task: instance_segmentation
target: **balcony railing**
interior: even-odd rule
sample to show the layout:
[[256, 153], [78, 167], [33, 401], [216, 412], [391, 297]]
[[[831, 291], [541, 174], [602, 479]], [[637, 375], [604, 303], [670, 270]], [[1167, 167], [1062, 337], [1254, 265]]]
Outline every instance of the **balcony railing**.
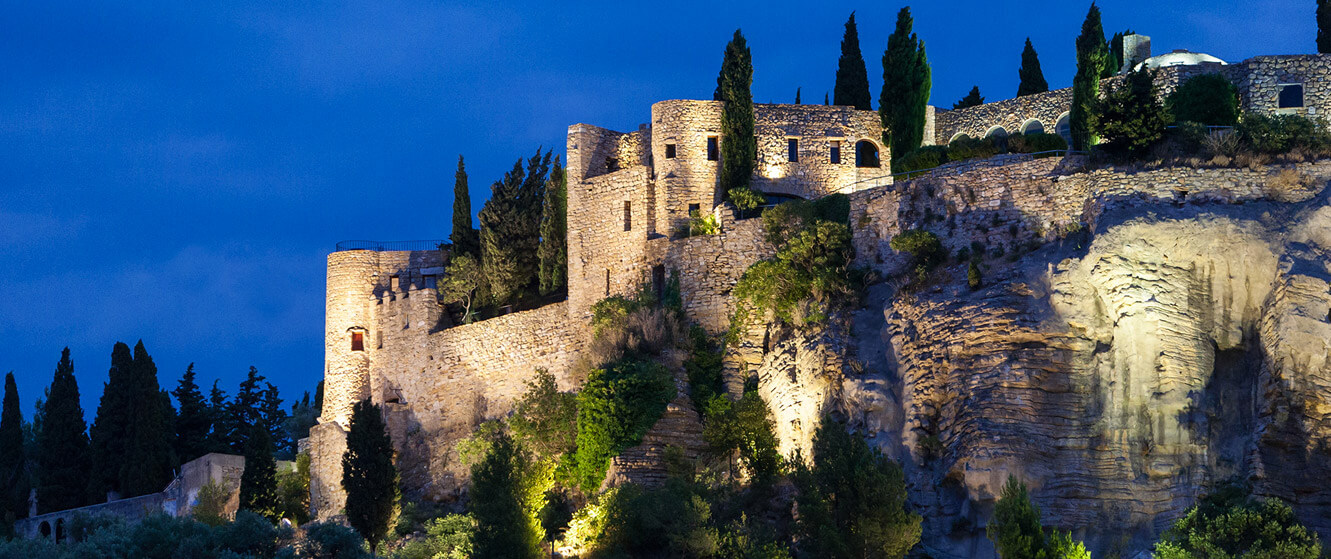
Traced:
[[337, 243], [335, 251], [367, 250], [374, 251], [417, 251], [438, 250], [441, 245], [449, 244], [447, 240], [380, 241], [358, 240], [346, 240]]

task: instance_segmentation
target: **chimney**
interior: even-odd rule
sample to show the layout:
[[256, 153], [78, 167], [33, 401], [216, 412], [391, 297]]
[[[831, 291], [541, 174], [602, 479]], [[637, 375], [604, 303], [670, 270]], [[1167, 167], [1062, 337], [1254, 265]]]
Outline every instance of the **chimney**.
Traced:
[[1136, 65], [1151, 57], [1151, 50], [1150, 37], [1139, 34], [1128, 34], [1123, 37], [1123, 48], [1124, 58], [1123, 65], [1118, 72], [1121, 74], [1131, 71]]

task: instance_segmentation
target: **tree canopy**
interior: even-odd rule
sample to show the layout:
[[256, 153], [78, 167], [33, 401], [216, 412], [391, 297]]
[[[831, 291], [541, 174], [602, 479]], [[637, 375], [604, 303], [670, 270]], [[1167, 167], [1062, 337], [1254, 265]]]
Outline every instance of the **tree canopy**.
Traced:
[[833, 92], [835, 106], [851, 106], [859, 110], [872, 110], [870, 88], [867, 75], [867, 68], [861, 51], [854, 11], [852, 12], [845, 25]]
[[1017, 93], [1018, 97], [1045, 92], [1049, 89], [1048, 84], [1043, 74], [1037, 53], [1028, 36], [1021, 57], [1021, 65], [1019, 69], [1019, 77], [1020, 81]]
[[895, 31], [889, 36], [887, 48], [882, 58], [884, 84], [880, 95], [879, 110], [884, 132], [884, 143], [890, 145], [892, 154], [905, 154], [919, 147], [923, 141], [925, 118], [931, 87], [931, 75], [923, 42], [912, 32], [913, 22], [909, 7], [903, 7], [898, 14]]
[[1108, 57], [1108, 50], [1105, 41], [1099, 8], [1092, 2], [1076, 42], [1077, 71], [1073, 81], [1073, 99], [1069, 117], [1072, 139], [1072, 150], [1087, 150], [1097, 142], [1091, 128], [1095, 105], [1099, 96], [1101, 74]]
[[725, 49], [714, 98], [724, 102], [721, 119], [721, 136], [720, 140], [721, 168], [719, 186], [726, 199], [742, 210], [752, 209], [760, 203], [750, 189], [750, 183], [757, 155], [754, 112], [751, 90], [753, 75], [751, 54], [741, 30], [737, 29]]
[[953, 104], [953, 110], [962, 109], [982, 105], [985, 101], [983, 96], [980, 93], [978, 86], [973, 86], [966, 96], [957, 102]]

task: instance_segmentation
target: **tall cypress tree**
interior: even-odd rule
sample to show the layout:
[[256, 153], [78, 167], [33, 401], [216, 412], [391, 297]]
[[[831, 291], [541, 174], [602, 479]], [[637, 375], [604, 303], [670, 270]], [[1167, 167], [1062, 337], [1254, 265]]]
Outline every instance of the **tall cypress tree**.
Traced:
[[146, 351], [143, 342], [139, 341], [134, 348], [133, 369], [130, 430], [120, 474], [120, 487], [124, 497], [133, 497], [162, 491], [170, 481], [175, 463], [172, 446], [174, 431], [168, 411], [170, 397], [165, 397], [158, 384], [156, 367], [151, 357]]
[[1318, 53], [1331, 53], [1331, 0], [1317, 0], [1316, 18], [1318, 31], [1316, 40]]
[[892, 154], [904, 154], [918, 148], [923, 141], [925, 116], [931, 85], [931, 75], [923, 42], [913, 32], [913, 19], [907, 6], [899, 11], [895, 31], [889, 36], [888, 45], [882, 58], [884, 83], [880, 98], [879, 110], [884, 130], [884, 143], [890, 144]]
[[491, 442], [491, 446], [483, 460], [472, 467], [472, 497], [469, 507], [477, 522], [473, 543], [477, 557], [541, 558], [541, 537], [539, 524], [529, 522], [525, 504], [528, 472], [531, 460], [529, 454], [506, 433], [500, 433]]
[[1093, 1], [1076, 40], [1077, 58], [1077, 72], [1073, 81], [1073, 99], [1069, 117], [1072, 137], [1072, 148], [1076, 150], [1085, 150], [1094, 145], [1096, 140], [1091, 130], [1091, 120], [1093, 111], [1099, 95], [1100, 77], [1108, 56], [1099, 9]]
[[281, 504], [276, 483], [276, 467], [273, 444], [263, 425], [252, 425], [249, 434], [246, 438], [245, 466], [241, 477], [239, 491], [239, 509], [253, 512], [276, 522], [280, 520]]
[[567, 190], [566, 174], [558, 157], [556, 157], [544, 195], [541, 224], [539, 255], [539, 272], [540, 290], [542, 294], [548, 294], [564, 288], [567, 282], [566, 274], [567, 258], [567, 226], [566, 222]]
[[492, 185], [492, 195], [480, 212], [481, 262], [488, 282], [489, 294], [496, 304], [507, 304], [515, 302], [528, 292], [538, 287], [539, 265], [537, 255], [539, 247], [542, 203], [551, 159], [551, 151], [543, 153], [539, 147], [536, 154], [528, 160], [525, 172], [520, 158], [503, 178]]
[[453, 245], [453, 254], [468, 254], [476, 257], [480, 257], [479, 234], [472, 226], [472, 213], [468, 182], [463, 156], [459, 155], [457, 168], [455, 175], [454, 195], [452, 221], [452, 232], [449, 238]]
[[797, 90], [795, 96], [795, 103], [796, 105], [800, 105], [802, 104], [801, 97], [801, 89], [803, 88], [797, 87]]
[[215, 380], [210, 390], [208, 402], [208, 416], [212, 426], [208, 436], [208, 452], [214, 452], [226, 453], [232, 451], [228, 437], [230, 426], [227, 397], [226, 392], [219, 387], [219, 381]]
[[181, 463], [192, 461], [212, 451], [209, 441], [209, 436], [212, 426], [212, 421], [207, 403], [197, 383], [193, 363], [191, 363], [179, 381], [177, 387], [172, 393], [175, 397], [179, 408], [176, 423], [175, 452]]
[[859, 110], [871, 110], [871, 97], [866, 65], [861, 52], [854, 12], [852, 12], [845, 25], [834, 89], [835, 105], [852, 106]]
[[265, 425], [262, 408], [264, 393], [261, 383], [265, 382], [265, 377], [258, 372], [256, 367], [251, 366], [245, 379], [240, 383], [238, 391], [232, 401], [226, 404], [221, 438], [234, 453], [243, 454], [247, 449], [247, 442], [252, 433], [252, 426]]
[[86, 491], [90, 470], [88, 437], [69, 349], [64, 348], [43, 408], [41, 432], [38, 437], [34, 471], [37, 475], [38, 514], [75, 508], [89, 504]]
[[123, 493], [120, 482], [129, 440], [134, 406], [134, 360], [129, 346], [118, 341], [113, 347], [111, 365], [99, 404], [96, 416], [89, 432], [91, 460], [98, 465], [89, 478], [89, 498], [94, 502], [100, 502], [108, 492]]
[[347, 448], [342, 459], [343, 476], [342, 486], [347, 496], [345, 509], [349, 524], [362, 535], [374, 551], [385, 536], [393, 522], [398, 510], [398, 476], [394, 461], [394, 450], [379, 407], [366, 399], [354, 405], [347, 436]]
[[5, 378], [3, 406], [0, 410], [0, 522], [7, 523], [26, 516], [28, 509], [26, 504], [29, 488], [24, 447], [23, 419], [14, 375], [11, 371]]
[[725, 102], [722, 110], [720, 147], [722, 164], [719, 185], [726, 198], [742, 209], [749, 209], [757, 204], [752, 203], [753, 194], [749, 187], [756, 160], [755, 120], [751, 89], [753, 73], [751, 54], [741, 30], [737, 29], [725, 49], [720, 72], [717, 79], [716, 99]]
[[1017, 95], [1019, 97], [1048, 91], [1048, 84], [1045, 78], [1036, 52], [1028, 36], [1021, 57], [1021, 65], [1019, 69], [1019, 76], [1020, 80]]

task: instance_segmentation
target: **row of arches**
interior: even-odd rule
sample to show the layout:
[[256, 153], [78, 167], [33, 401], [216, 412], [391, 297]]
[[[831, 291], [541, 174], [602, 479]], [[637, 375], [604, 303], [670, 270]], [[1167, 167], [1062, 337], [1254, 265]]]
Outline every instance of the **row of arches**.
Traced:
[[[1064, 112], [1056, 120], [1053, 133], [1057, 134], [1071, 145], [1071, 138], [1069, 112]], [[1017, 131], [1023, 135], [1044, 133], [1048, 131], [1045, 126], [1040, 120], [1032, 118], [1023, 122]], [[1006, 137], [1012, 133], [999, 124], [989, 128], [982, 137], [987, 138], [1001, 138]], [[949, 143], [967, 135], [959, 132], [949, 139]]]

